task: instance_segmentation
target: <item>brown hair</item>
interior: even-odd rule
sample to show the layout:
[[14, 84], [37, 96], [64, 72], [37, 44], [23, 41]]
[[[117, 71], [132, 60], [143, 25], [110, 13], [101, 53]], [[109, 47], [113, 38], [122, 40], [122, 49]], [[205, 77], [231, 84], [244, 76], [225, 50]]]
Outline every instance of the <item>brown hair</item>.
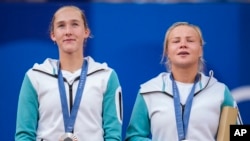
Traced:
[[50, 23], [49, 30], [50, 33], [52, 33], [54, 29], [54, 26], [55, 16], [58, 11], [65, 8], [71, 8], [75, 9], [81, 13], [81, 15], [84, 25], [84, 27], [90, 31], [90, 29], [89, 29], [86, 16], [83, 10], [82, 10], [76, 6], [69, 5], [67, 6], [63, 6], [57, 10], [54, 14]]

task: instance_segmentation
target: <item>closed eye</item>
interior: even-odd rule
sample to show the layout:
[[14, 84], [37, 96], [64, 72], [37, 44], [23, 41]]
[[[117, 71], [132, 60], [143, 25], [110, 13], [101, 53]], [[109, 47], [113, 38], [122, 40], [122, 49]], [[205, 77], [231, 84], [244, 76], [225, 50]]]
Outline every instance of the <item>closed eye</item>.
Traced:
[[181, 41], [179, 40], [176, 40], [172, 41], [172, 43], [179, 43]]

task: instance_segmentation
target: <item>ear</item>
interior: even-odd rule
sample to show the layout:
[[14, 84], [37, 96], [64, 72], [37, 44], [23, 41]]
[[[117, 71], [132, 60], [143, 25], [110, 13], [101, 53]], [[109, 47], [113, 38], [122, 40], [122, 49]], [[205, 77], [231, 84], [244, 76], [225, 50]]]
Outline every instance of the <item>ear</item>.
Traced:
[[88, 38], [90, 35], [90, 30], [89, 29], [85, 29], [84, 33], [85, 31], [85, 38]]
[[55, 42], [56, 41], [55, 37], [54, 32], [51, 32], [50, 35], [51, 40]]

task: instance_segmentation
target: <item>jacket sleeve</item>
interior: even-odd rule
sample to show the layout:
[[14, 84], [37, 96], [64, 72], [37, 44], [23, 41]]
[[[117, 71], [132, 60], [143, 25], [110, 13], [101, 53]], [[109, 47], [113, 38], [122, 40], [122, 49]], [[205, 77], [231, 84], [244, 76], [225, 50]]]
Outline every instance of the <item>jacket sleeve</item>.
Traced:
[[15, 140], [18, 141], [35, 141], [36, 139], [36, 132], [38, 121], [38, 101], [36, 92], [32, 85], [30, 80], [27, 74], [26, 74], [23, 81], [21, 88], [19, 97], [17, 114], [16, 127]]
[[241, 125], [243, 124], [240, 113], [237, 103], [233, 97], [230, 91], [226, 85], [224, 93], [224, 101], [222, 107], [223, 108], [225, 106], [230, 106], [236, 108], [237, 108], [238, 112], [237, 117], [237, 123], [235, 124]]
[[112, 71], [112, 72], [108, 81], [107, 88], [107, 89], [104, 95], [103, 102], [103, 122], [104, 136], [104, 140], [107, 141], [121, 141], [122, 139], [122, 116], [123, 112], [122, 101], [122, 93], [118, 78], [118, 77], [115, 71]]
[[151, 141], [150, 137], [149, 139], [150, 133], [150, 121], [147, 107], [142, 95], [139, 93], [138, 93], [133, 110], [131, 116], [130, 122], [127, 128], [126, 132], [126, 136], [125, 141]]

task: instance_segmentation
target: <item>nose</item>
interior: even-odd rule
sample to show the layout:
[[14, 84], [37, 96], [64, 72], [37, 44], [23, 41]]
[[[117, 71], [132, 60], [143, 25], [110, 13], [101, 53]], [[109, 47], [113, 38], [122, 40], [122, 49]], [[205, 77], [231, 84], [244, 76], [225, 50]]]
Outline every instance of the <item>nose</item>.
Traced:
[[180, 48], [186, 48], [187, 46], [186, 45], [186, 41], [181, 41], [180, 46]]
[[65, 35], [68, 36], [72, 35], [72, 31], [70, 26], [67, 26], [66, 29]]

